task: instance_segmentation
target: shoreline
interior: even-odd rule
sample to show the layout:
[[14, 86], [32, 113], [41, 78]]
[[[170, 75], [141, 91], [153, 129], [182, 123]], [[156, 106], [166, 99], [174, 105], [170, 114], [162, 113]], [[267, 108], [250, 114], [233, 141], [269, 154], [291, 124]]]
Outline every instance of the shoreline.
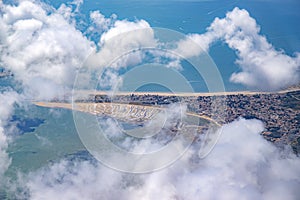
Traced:
[[181, 97], [187, 96], [191, 97], [192, 95], [193, 97], [200, 96], [219, 96], [238, 95], [248, 95], [267, 94], [284, 94], [284, 93], [300, 91], [300, 88], [295, 88], [293, 89], [289, 89], [277, 91], [268, 92], [252, 91], [240, 91], [220, 92], [213, 92], [193, 93], [184, 93], [186, 92], [181, 93], [157, 92], [135, 92], [119, 91], [115, 93], [110, 91], [77, 91], [73, 94], [82, 95], [106, 95], [111, 96], [118, 95], [122, 96], [129, 95], [135, 95], [139, 96], [144, 95], [148, 95], [167, 96], [183, 96]]
[[[98, 104], [99, 105], [106, 105], [110, 106], [112, 104], [110, 103], [76, 103], [75, 105], [79, 106], [77, 108], [73, 108], [73, 104], [71, 103], [53, 102], [32, 102], [34, 105], [42, 107], [53, 108], [60, 108], [65, 109], [74, 110], [91, 114], [96, 115], [95, 110], [88, 109]], [[220, 127], [222, 125], [213, 119], [205, 115], [200, 115], [196, 113], [188, 112], [186, 112], [186, 115], [191, 116], [192, 116], [204, 119], [213, 123]], [[132, 106], [143, 107], [147, 107], [156, 109], [161, 110], [163, 110], [163, 108], [151, 106], [139, 105], [133, 105], [132, 103]], [[113, 104], [119, 105], [121, 105], [117, 103], [115, 103]]]

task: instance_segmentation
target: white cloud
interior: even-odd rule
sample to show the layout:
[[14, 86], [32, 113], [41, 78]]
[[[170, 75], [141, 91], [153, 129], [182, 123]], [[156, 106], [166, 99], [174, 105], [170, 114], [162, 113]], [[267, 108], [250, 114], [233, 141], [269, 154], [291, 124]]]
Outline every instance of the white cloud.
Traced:
[[21, 94], [11, 89], [2, 89], [0, 96], [0, 170], [1, 182], [5, 180], [2, 176], [10, 164], [10, 159], [6, 151], [10, 140], [8, 122], [14, 109], [14, 103], [17, 102], [22, 105], [21, 99], [50, 99], [62, 95], [65, 91], [71, 88], [76, 70], [80, 67], [81, 63], [93, 48], [93, 43], [87, 40], [80, 31], [76, 30], [74, 25], [56, 10], [36, 1], [30, 1], [24, 0], [16, 3], [16, 5], [7, 5], [0, 1], [0, 60], [1, 66], [11, 71], [14, 75], [15, 84], [21, 84], [20, 88], [22, 89]]
[[[57, 10], [46, 5], [35, 1], [26, 0], [17, 2], [15, 5], [6, 5], [1, 2], [0, 29], [0, 39], [1, 43], [0, 50], [1, 54], [0, 58], [2, 66], [12, 71], [15, 80], [21, 83], [22, 92], [27, 98], [36, 100], [41, 99], [51, 99], [55, 97], [59, 97], [72, 88], [76, 72], [84, 60], [95, 47], [94, 43], [88, 40], [80, 31], [75, 28], [76, 26], [72, 20], [73, 16], [72, 9], [64, 4]], [[109, 19], [104, 18], [100, 12], [93, 12], [91, 17], [99, 28], [101, 26], [105, 32], [101, 38], [101, 45], [106, 45], [101, 51], [106, 59], [111, 59], [110, 52], [115, 56], [119, 54], [114, 54], [115, 50], [120, 48], [124, 51], [132, 47], [138, 47], [155, 43], [150, 26], [145, 20], [138, 20], [134, 22], [130, 22], [126, 20], [120, 21], [116, 21], [114, 15]], [[8, 142], [7, 136], [3, 127], [8, 119], [4, 111], [11, 110], [14, 108], [3, 103], [0, 108], [3, 111], [0, 126], [1, 142], [0, 144], [1, 174], [3, 174], [9, 165], [9, 159], [6, 153]], [[148, 27], [148, 30], [135, 37], [127, 35], [113, 44], [106, 41], [116, 34], [137, 30]], [[134, 63], [139, 57], [137, 55], [125, 58], [127, 64]], [[3, 93], [3, 100], [9, 101], [10, 93]], [[81, 1], [75, 1], [76, 10], [78, 11]], [[21, 96], [16, 93], [14, 93], [16, 98]]]
[[91, 42], [67, 20], [60, 14], [54, 10], [30, 1], [21, 1], [18, 5], [14, 6], [6, 5], [2, 6], [1, 27], [0, 31], [2, 36], [0, 39], [3, 45], [1, 45], [1, 60], [4, 67], [12, 71], [15, 78], [22, 83], [25, 91], [35, 98], [51, 98], [63, 95], [63, 91], [70, 89], [74, 81], [76, 71], [85, 59], [93, 49], [93, 43]]
[[[134, 22], [123, 20], [121, 21], [116, 21], [113, 27], [101, 36], [100, 43], [104, 43], [111, 39], [124, 33], [137, 30], [142, 29], [150, 29], [149, 23], [144, 20], [138, 20]], [[127, 36], [124, 34], [125, 38], [118, 38], [120, 39], [122, 43], [120, 44], [127, 44], [131, 40], [137, 42], [134, 44], [137, 44], [152, 45], [154, 41], [153, 37], [153, 33], [151, 30], [149, 31], [141, 32], [146, 35], [136, 35], [136, 38], [131, 35]]]
[[212, 41], [212, 39], [210, 35], [204, 35], [206, 34], [201, 35], [197, 34], [189, 34], [186, 39], [180, 40], [177, 44], [177, 48], [175, 49], [175, 53], [176, 52], [183, 57], [191, 57], [196, 56], [204, 52], [209, 50], [209, 47]]
[[[133, 63], [137, 60], [141, 60], [142, 54], [141, 52], [130, 54], [126, 54], [134, 49], [138, 49], [142, 47], [155, 47], [156, 43], [154, 37], [154, 33], [150, 26], [147, 22], [143, 20], [139, 20], [132, 22], [125, 20], [119, 21], [118, 19], [111, 28], [102, 34], [99, 42], [100, 50], [91, 58], [91, 65], [93, 64], [97, 67], [102, 67], [111, 64], [114, 60], [118, 59], [118, 65], [114, 66], [114, 68], [126, 67], [126, 63]], [[119, 57], [123, 55], [125, 57]]]
[[[122, 132], [121, 126], [115, 122], [111, 120], [107, 120], [100, 123], [106, 138], [108, 138], [123, 149], [127, 150], [136, 154], [144, 154], [158, 151], [165, 147], [167, 143], [174, 142], [178, 143], [178, 147], [182, 145], [181, 136], [175, 139], [175, 135], [171, 135], [171, 133], [167, 131], [174, 127], [177, 122], [182, 122], [186, 116], [186, 105], [176, 104], [171, 104], [162, 112], [153, 113], [153, 118], [145, 122], [144, 126], [133, 129], [126, 130], [126, 132]], [[129, 113], [124, 113], [123, 118], [138, 119], [135, 114]], [[159, 157], [165, 160], [166, 156], [162, 150]]]
[[[110, 85], [112, 89], [117, 89], [121, 85], [116, 85], [122, 82], [121, 78], [118, 74], [118, 70], [122, 68], [126, 68], [130, 66], [134, 66], [142, 63], [144, 56], [144, 52], [140, 49], [145, 48], [157, 47], [156, 41], [154, 37], [154, 32], [150, 26], [147, 21], [141, 20], [137, 20], [132, 22], [125, 20], [114, 20], [113, 24], [111, 25], [109, 29], [102, 33], [100, 40], [98, 44], [99, 50], [90, 56], [87, 61], [85, 66], [94, 69], [98, 70], [98, 72], [101, 72], [102, 68], [108, 69], [109, 73], [107, 73], [108, 77], [103, 77], [109, 81], [103, 85]], [[105, 26], [106, 22], [103, 22], [102, 25]], [[116, 82], [117, 78], [121, 82]], [[97, 16], [103, 19], [101, 15]], [[102, 80], [101, 83], [106, 82]], [[100, 13], [95, 13], [97, 15]]]
[[58, 199], [118, 199], [121, 195], [123, 199], [197, 199], [201, 197], [201, 199], [262, 199], [271, 200], [284, 198], [290, 200], [298, 198], [300, 194], [298, 189], [300, 186], [300, 159], [290, 152], [281, 152], [271, 143], [267, 141], [259, 134], [263, 129], [263, 124], [257, 120], [250, 120], [240, 119], [223, 127], [223, 132], [218, 143], [211, 153], [205, 159], [201, 160], [194, 159], [198, 149], [192, 148], [179, 160], [174, 165], [154, 173], [139, 175], [120, 173], [102, 166], [92, 164], [86, 161], [82, 162], [69, 163], [65, 161], [55, 164], [49, 168], [42, 169], [38, 172], [30, 174], [29, 180], [26, 184], [32, 199]]
[[90, 24], [88, 26], [85, 34], [87, 35], [95, 41], [99, 41], [101, 36], [104, 32], [109, 30], [114, 24], [117, 19], [117, 15], [116, 14], [112, 14], [109, 18], [105, 17], [99, 10], [94, 11], [90, 12], [90, 17], [89, 15], [90, 20]]
[[8, 146], [9, 141], [9, 137], [5, 132], [5, 128], [4, 128], [7, 124], [7, 122], [9, 119], [12, 113], [14, 108], [14, 104], [18, 102], [20, 99], [19, 95], [16, 92], [12, 91], [7, 91], [0, 94], [0, 114], [1, 112], [0, 119], [0, 186], [2, 185], [4, 180], [3, 175], [8, 168], [10, 164], [11, 160], [8, 155], [6, 151]]
[[[247, 120], [241, 119], [225, 126], [219, 141], [211, 153], [204, 160], [197, 160], [198, 149], [195, 145], [175, 164], [158, 172], [141, 175], [124, 174], [86, 161], [62, 161], [50, 166], [31, 173], [19, 182], [20, 186], [26, 188], [30, 199], [117, 199], [121, 197], [125, 199], [270, 199], [296, 199], [300, 196], [298, 188], [300, 187], [300, 159], [290, 152], [281, 152], [272, 144], [264, 140], [259, 134], [263, 129], [262, 123], [256, 120]], [[16, 80], [21, 81], [26, 94], [35, 95], [36, 98], [51, 98], [63, 93], [64, 88], [70, 88], [76, 71], [84, 59], [94, 47], [93, 43], [83, 36], [68, 19], [71, 15], [62, 15], [63, 10], [70, 12], [66, 6], [58, 11], [51, 9], [47, 11], [47, 6], [27, 1], [21, 1], [17, 6], [9, 6], [1, 3], [0, 34], [1, 63], [13, 72]], [[250, 17], [247, 11], [236, 8], [223, 19], [216, 19], [203, 35], [192, 34], [192, 39], [202, 44], [202, 48], [197, 48], [186, 51], [189, 46], [183, 43], [180, 52], [187, 56], [193, 56], [197, 52], [208, 49], [212, 42], [222, 39], [233, 49], [237, 51], [238, 62], [242, 69], [242, 73], [232, 74], [232, 81], [255, 87], [265, 87], [269, 89], [274, 89], [294, 83], [299, 80], [297, 72], [299, 65], [299, 55], [295, 58], [286, 55], [282, 52], [275, 49], [263, 36], [259, 35], [259, 29], [254, 19]], [[100, 63], [105, 63], [130, 49], [157, 45], [153, 31], [148, 23], [142, 19], [131, 22], [126, 20], [114, 21], [103, 17], [100, 12], [95, 12], [90, 15], [105, 32], [100, 39], [100, 51], [94, 58], [106, 58]], [[7, 154], [8, 137], [5, 132], [4, 127], [12, 112], [14, 102], [18, 102], [21, 96], [14, 92], [5, 92], [0, 95], [0, 176], [5, 172], [11, 162]], [[143, 147], [151, 150], [156, 143], [141, 143], [136, 145], [129, 141], [128, 147], [132, 147], [141, 152]], [[134, 54], [118, 64], [115, 68], [131, 63], [138, 62], [142, 55]], [[133, 30], [133, 34], [122, 34]], [[115, 81], [119, 77], [112, 76]], [[110, 41], [111, 37], [118, 39]], [[76, 6], [82, 2], [78, 0]]]
[[110, 18], [106, 18], [101, 12], [97, 10], [90, 13], [90, 17], [92, 21], [96, 26], [95, 29], [97, 29], [97, 31], [106, 31], [113, 25], [114, 19], [115, 21], [117, 17], [114, 13]]
[[282, 50], [278, 50], [267, 41], [266, 37], [260, 34], [260, 28], [257, 24], [254, 18], [253, 19], [245, 9], [234, 8], [232, 11], [227, 13], [225, 18], [216, 18], [211, 25], [207, 28], [207, 32], [203, 34], [193, 34], [188, 37], [200, 45], [198, 47], [190, 48], [191, 41], [187, 40], [183, 40], [178, 43], [177, 51], [183, 55], [188, 56], [196, 56], [204, 50], [208, 50], [212, 43], [220, 40], [225, 42], [228, 46], [236, 52], [238, 59], [236, 62], [240, 67], [241, 71], [232, 74], [230, 80], [235, 83], [240, 83], [252, 88], [268, 90], [275, 90], [299, 83], [300, 79], [300, 57], [298, 52], [293, 57], [288, 55]]

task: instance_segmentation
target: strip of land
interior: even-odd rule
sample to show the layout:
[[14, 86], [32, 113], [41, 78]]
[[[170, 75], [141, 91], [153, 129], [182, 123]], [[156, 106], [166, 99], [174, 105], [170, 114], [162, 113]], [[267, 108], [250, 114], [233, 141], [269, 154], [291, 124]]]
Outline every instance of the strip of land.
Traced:
[[124, 96], [129, 95], [135, 95], [139, 96], [143, 95], [147, 95], [168, 96], [175, 96], [184, 97], [191, 96], [189, 97], [202, 96], [219, 96], [240, 95], [249, 95], [270, 94], [282, 94], [290, 92], [300, 91], [300, 88], [296, 87], [298, 88], [294, 88], [283, 90], [270, 92], [258, 91], [238, 91], [218, 92], [213, 92], [193, 93], [181, 92], [183, 93], [178, 92], [174, 93], [166, 92], [134, 92], [120, 91], [114, 92], [110, 91], [82, 90], [76, 91], [73, 93], [80, 95], [80, 94], [85, 95], [106, 95], [115, 96], [120, 95]]
[[[110, 111], [118, 107], [127, 106], [127, 111], [135, 107], [138, 110], [150, 110], [155, 108], [157, 110], [167, 108], [168, 104], [177, 103], [183, 103], [187, 105], [187, 111], [189, 116], [197, 117], [214, 122], [218, 125], [229, 123], [240, 117], [248, 119], [258, 119], [264, 122], [265, 128], [262, 134], [266, 139], [279, 145], [290, 144], [295, 152], [300, 152], [300, 96], [300, 86], [288, 89], [276, 92], [260, 92], [246, 91], [228, 92], [206, 93], [174, 93], [152, 92], [120, 92], [112, 94], [102, 91], [83, 91], [75, 92], [76, 105], [82, 105], [77, 110], [94, 114], [104, 114], [111, 115]], [[54, 102], [36, 102], [35, 104], [40, 106], [73, 109], [72, 104], [57, 100]], [[150, 114], [137, 111], [132, 115], [136, 117]], [[216, 103], [217, 105], [224, 104], [219, 108], [214, 106]], [[108, 106], [114, 104], [115, 108]], [[220, 116], [220, 112], [225, 114]], [[93, 108], [96, 104], [97, 109]], [[122, 115], [111, 117], [119, 117]]]
[[[72, 103], [50, 102], [33, 102], [35, 105], [43, 107], [54, 108], [60, 108], [74, 110], [78, 111], [92, 114], [97, 115], [104, 115], [126, 121], [127, 120], [133, 120], [131, 121], [139, 120], [143, 121], [150, 120], [157, 114], [165, 109], [161, 107], [156, 106], [138, 105], [131, 104], [113, 103], [78, 103], [70, 104]], [[201, 118], [213, 123], [218, 126], [222, 126], [218, 122], [207, 116], [189, 112], [186, 113], [187, 116]]]

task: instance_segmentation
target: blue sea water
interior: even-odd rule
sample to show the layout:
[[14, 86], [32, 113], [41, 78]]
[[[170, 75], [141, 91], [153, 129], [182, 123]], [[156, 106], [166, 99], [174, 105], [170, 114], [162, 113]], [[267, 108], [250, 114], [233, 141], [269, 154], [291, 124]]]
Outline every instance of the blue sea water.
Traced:
[[[256, 0], [252, 1], [234, 0], [225, 1], [217, 0], [206, 1], [200, 0], [131, 0], [124, 1], [120, 0], [85, 0], [80, 9], [82, 19], [86, 19], [91, 11], [98, 10], [107, 17], [116, 14], [119, 19], [126, 19], [130, 20], [143, 19], [147, 21], [152, 27], [161, 27], [171, 29], [185, 34], [192, 33], [204, 33], [212, 21], [217, 17], [221, 18], [225, 16], [226, 12], [230, 11], [235, 7], [242, 9], [246, 9], [261, 27], [261, 34], [265, 35], [270, 43], [276, 48], [284, 51], [291, 56], [296, 52], [300, 52], [300, 1], [296, 0], [291, 0], [285, 1], [275, 0], [271, 1], [267, 0]], [[249, 89], [244, 86], [232, 83], [229, 80], [231, 73], [239, 71], [239, 66], [235, 63], [236, 57], [234, 52], [221, 42], [217, 42], [210, 50], [209, 53], [220, 71], [227, 91], [238, 90], [244, 90]], [[45, 0], [56, 8], [66, 1], [58, 0]], [[199, 92], [203, 91], [204, 87], [195, 87]]]
[[[84, 0], [83, 4], [81, 5], [77, 19], [84, 22], [79, 25], [78, 28], [84, 30], [89, 23], [88, 18], [91, 11], [98, 10], [107, 17], [116, 14], [119, 19], [126, 19], [130, 20], [143, 19], [147, 21], [152, 27], [159, 27], [171, 29], [185, 34], [192, 33], [204, 33], [206, 29], [213, 21], [216, 17], [223, 18], [227, 12], [232, 10], [235, 6], [241, 9], [246, 9], [261, 27], [261, 34], [265, 35], [270, 43], [277, 49], [285, 51], [287, 54], [293, 56], [295, 52], [300, 52], [300, 1], [296, 0], [289, 0], [285, 1], [275, 0], [256, 0], [252, 1], [236, 0], [230, 0], [226, 1], [218, 0], [125, 0]], [[231, 83], [229, 80], [231, 73], [239, 71], [239, 67], [235, 62], [236, 56], [234, 52], [221, 42], [217, 42], [211, 48], [209, 53], [221, 73], [227, 91], [240, 90], [248, 90], [245, 86], [238, 84]], [[71, 1], [59, 0], [43, 0], [48, 4], [52, 5], [53, 7], [58, 8], [63, 3], [70, 5]], [[206, 91], [202, 86], [196, 87], [197, 92]]]
[[[224, 17], [227, 11], [231, 10], [235, 7], [243, 8], [249, 11], [250, 15], [257, 20], [257, 22], [261, 27], [261, 31], [276, 48], [284, 50], [287, 54], [291, 55], [295, 52], [300, 52], [300, 2], [296, 0], [281, 1], [277, 0], [271, 1], [264, 0], [256, 1], [196, 1], [164, 0], [160, 1], [156, 0], [151, 1], [147, 0], [103, 0], [99, 1], [91, 0], [86, 0], [80, 10], [83, 19], [87, 17], [91, 10], [98, 10], [107, 17], [113, 14], [117, 14], [118, 19], [127, 19], [129, 20], [142, 19], [146, 20], [152, 27], [160, 27], [172, 29], [184, 33], [204, 33], [212, 21], [217, 17]], [[34, 106], [30, 109], [34, 110], [36, 121], [42, 123], [31, 123], [20, 120], [22, 115], [27, 116], [23, 113], [15, 113], [16, 116], [15, 121], [23, 124], [20, 128], [25, 133], [17, 137], [15, 141], [11, 144], [8, 150], [12, 160], [12, 164], [8, 173], [12, 174], [19, 170], [26, 171], [30, 171], [70, 154], [75, 154], [84, 150], [84, 149], [76, 133], [70, 110], [39, 108]], [[234, 84], [229, 82], [229, 78], [232, 73], [239, 70], [238, 66], [235, 64], [236, 54], [221, 42], [219, 42], [212, 47], [209, 53], [218, 67], [225, 82], [226, 90], [245, 90], [244, 86]], [[62, 3], [66, 2], [62, 0], [47, 0], [45, 1], [57, 8]], [[7, 85], [7, 80], [0, 80], [2, 85]], [[145, 86], [144, 90], [153, 90], [153, 88]]]
[[[25, 109], [21, 108], [17, 109], [15, 113], [14, 122], [21, 123], [23, 122], [22, 126], [17, 127], [23, 134], [15, 136], [13, 143], [10, 143], [8, 150], [9, 155], [12, 160], [12, 164], [7, 172], [8, 176], [14, 177], [18, 171], [27, 172], [43, 167], [44, 165], [52, 163], [71, 154], [75, 154], [78, 152], [85, 150], [77, 134], [73, 120], [71, 111], [62, 109], [51, 109], [34, 106], [30, 106]], [[21, 120], [19, 119], [27, 119], [27, 123]], [[36, 123], [29, 123], [33, 121]], [[29, 108], [30, 112], [27, 112]], [[28, 120], [29, 119], [35, 119], [33, 120]]]

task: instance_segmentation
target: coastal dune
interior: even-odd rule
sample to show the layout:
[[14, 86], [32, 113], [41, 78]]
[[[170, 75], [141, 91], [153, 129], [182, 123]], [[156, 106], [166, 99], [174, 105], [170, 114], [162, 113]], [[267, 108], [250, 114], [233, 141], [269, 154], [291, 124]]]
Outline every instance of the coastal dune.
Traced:
[[[160, 107], [156, 106], [150, 106], [130, 104], [114, 103], [76, 103], [72, 105], [71, 103], [51, 102], [33, 102], [35, 105], [43, 107], [54, 108], [60, 108], [74, 110], [82, 112], [89, 113], [95, 115], [103, 115], [115, 118], [120, 120], [127, 121], [145, 121], [153, 119], [158, 113], [162, 112], [165, 108]], [[186, 115], [190, 117], [194, 117], [198, 118], [203, 119], [216, 125], [221, 126], [220, 124], [209, 117], [204, 115], [200, 115], [195, 113], [187, 112]]]

